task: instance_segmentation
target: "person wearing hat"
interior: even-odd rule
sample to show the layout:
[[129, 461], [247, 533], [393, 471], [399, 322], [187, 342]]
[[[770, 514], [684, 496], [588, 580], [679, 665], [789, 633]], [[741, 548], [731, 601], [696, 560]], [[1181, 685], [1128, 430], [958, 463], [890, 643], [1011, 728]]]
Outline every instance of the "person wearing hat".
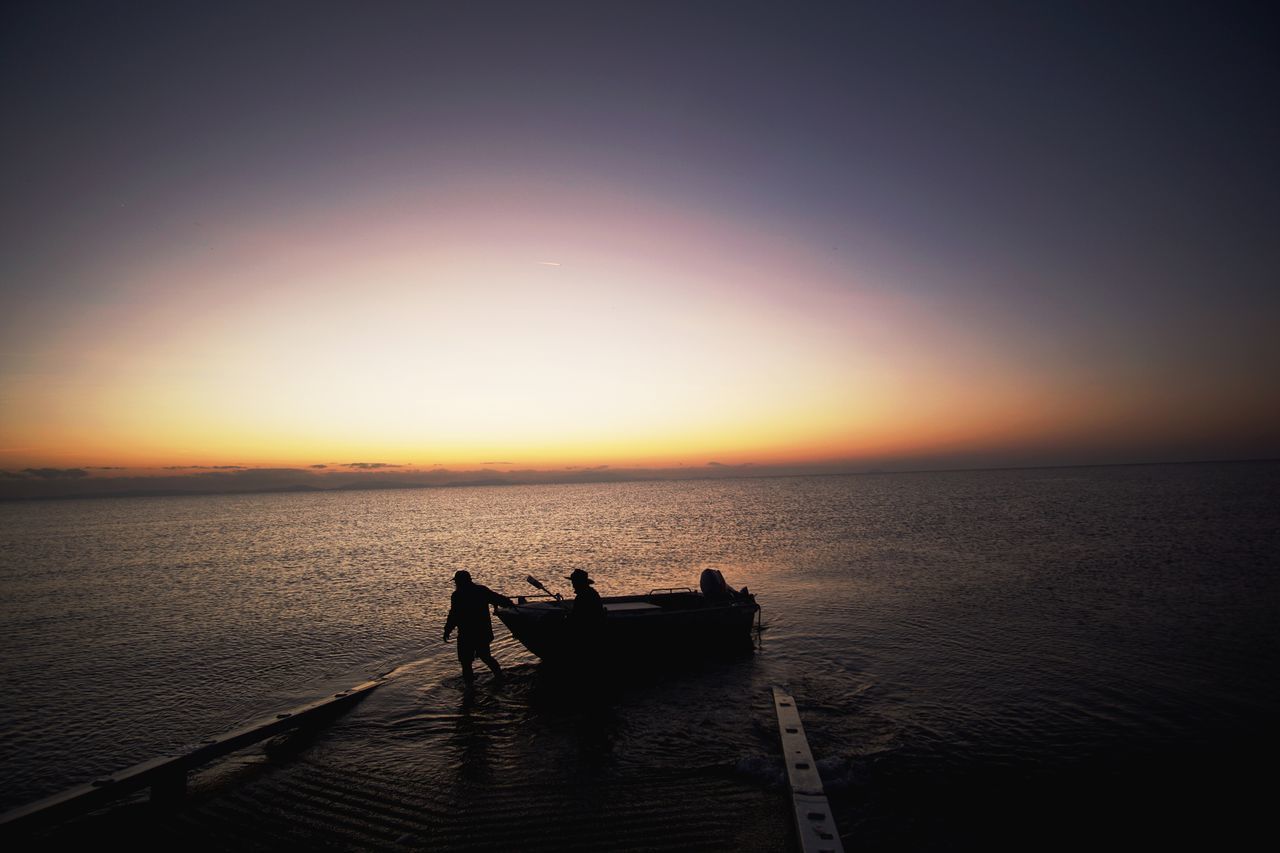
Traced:
[[458, 629], [457, 653], [465, 681], [470, 683], [475, 679], [472, 666], [474, 660], [477, 656], [490, 668], [496, 679], [501, 679], [503, 674], [500, 666], [490, 653], [490, 646], [493, 636], [489, 605], [514, 607], [514, 601], [493, 591], [483, 585], [474, 583], [469, 572], [462, 569], [454, 574], [455, 591], [451, 595], [451, 605], [444, 630], [444, 641], [448, 642], [454, 627]]
[[605, 610], [600, 595], [592, 587], [593, 582], [587, 572], [581, 569], [575, 569], [566, 579], [570, 580], [575, 593], [575, 598], [569, 618], [580, 627], [592, 627], [597, 625], [605, 619]]

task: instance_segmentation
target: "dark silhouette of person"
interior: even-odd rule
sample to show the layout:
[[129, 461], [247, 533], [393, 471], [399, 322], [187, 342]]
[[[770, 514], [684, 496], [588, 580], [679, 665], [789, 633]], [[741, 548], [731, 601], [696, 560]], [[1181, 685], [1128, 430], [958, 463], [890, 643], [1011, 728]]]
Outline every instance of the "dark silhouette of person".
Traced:
[[490, 647], [493, 637], [489, 605], [515, 607], [514, 602], [482, 585], [474, 583], [469, 572], [462, 570], [456, 572], [453, 579], [456, 587], [451, 597], [451, 605], [444, 630], [444, 641], [448, 642], [454, 627], [458, 629], [457, 653], [465, 681], [469, 683], [475, 680], [472, 665], [475, 658], [479, 657], [489, 668], [497, 679], [501, 679], [503, 674], [500, 666], [490, 653]]
[[566, 579], [570, 580], [575, 593], [575, 599], [570, 612], [570, 620], [581, 630], [594, 630], [605, 620], [605, 610], [600, 595], [591, 587], [595, 583], [583, 569], [575, 569]]

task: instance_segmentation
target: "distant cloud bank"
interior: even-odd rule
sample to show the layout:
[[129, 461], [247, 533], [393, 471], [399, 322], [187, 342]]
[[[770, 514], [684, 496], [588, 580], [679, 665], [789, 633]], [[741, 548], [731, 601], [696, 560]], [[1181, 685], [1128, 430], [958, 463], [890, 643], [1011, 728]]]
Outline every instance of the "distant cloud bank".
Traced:
[[[305, 467], [169, 466], [145, 470], [106, 466], [75, 468], [32, 467], [17, 471], [0, 470], [0, 500], [67, 498], [236, 494], [270, 492], [324, 492], [361, 489], [391, 489], [546, 484], [569, 484], [851, 474], [883, 474], [992, 468], [1025, 468], [1142, 463], [1144, 460], [1094, 458], [1065, 461], [1001, 457], [886, 459], [800, 464], [725, 463], [710, 461], [701, 466], [613, 468], [607, 465], [566, 467], [557, 469], [494, 470], [491, 466], [476, 470], [454, 470], [438, 466], [420, 469], [401, 463], [368, 462], [316, 464]], [[1188, 458], [1145, 460], [1152, 463], [1201, 461]]]
[[26, 468], [18, 472], [0, 471], [0, 476], [6, 479], [15, 480], [22, 480], [33, 478], [42, 480], [77, 479], [89, 477], [89, 471], [83, 468], [62, 468]]
[[[505, 462], [487, 462], [481, 470], [454, 470], [437, 466], [426, 469], [412, 469], [402, 463], [356, 462], [335, 464], [318, 464], [297, 468], [254, 468], [242, 466], [164, 466], [148, 472], [118, 473], [129, 469], [101, 466], [93, 471], [111, 470], [110, 474], [94, 475], [85, 469], [26, 469], [20, 472], [0, 471], [0, 499], [219, 494], [290, 491], [325, 491], [372, 488], [415, 488], [568, 483], [589, 483], [741, 476], [739, 466], [659, 468], [612, 468], [606, 465], [545, 470], [495, 470], [491, 466], [512, 464]], [[837, 473], [828, 466], [780, 466], [768, 469], [750, 468], [752, 475], [773, 474]]]
[[[164, 466], [162, 470], [172, 471], [195, 470], [247, 470], [246, 466], [232, 465], [218, 465], [214, 466], [194, 465], [176, 465], [174, 466]], [[109, 470], [126, 470], [117, 467]]]

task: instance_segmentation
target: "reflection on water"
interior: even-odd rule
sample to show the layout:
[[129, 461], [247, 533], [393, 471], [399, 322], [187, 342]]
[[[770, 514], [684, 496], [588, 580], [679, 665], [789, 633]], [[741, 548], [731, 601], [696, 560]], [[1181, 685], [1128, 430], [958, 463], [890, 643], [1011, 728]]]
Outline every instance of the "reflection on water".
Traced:
[[[234, 787], [184, 819], [221, 833], [233, 815], [261, 839], [345, 839], [346, 846], [505, 849], [622, 846], [776, 849], [789, 831], [769, 685], [786, 684], [796, 697], [845, 842], [869, 849], [959, 849], [1017, 842], [1066, 847], [1106, 837], [1134, 845], [1187, 838], [1222, 845], [1247, 827], [1254, 790], [1240, 767], [1274, 754], [1269, 727], [1277, 702], [1277, 464], [1254, 464], [289, 495], [87, 501], [0, 506], [4, 719], [0, 769], [7, 806], [190, 742], [377, 672], [394, 671], [388, 683], [302, 754]], [[586, 568], [606, 596], [695, 583], [707, 564], [758, 594], [766, 629], [758, 654], [667, 671], [609, 667], [585, 689], [545, 671], [496, 624], [495, 655], [511, 673], [508, 683], [464, 689], [452, 648], [439, 642], [453, 571], [464, 568], [492, 589], [519, 595], [527, 573], [549, 580]]]

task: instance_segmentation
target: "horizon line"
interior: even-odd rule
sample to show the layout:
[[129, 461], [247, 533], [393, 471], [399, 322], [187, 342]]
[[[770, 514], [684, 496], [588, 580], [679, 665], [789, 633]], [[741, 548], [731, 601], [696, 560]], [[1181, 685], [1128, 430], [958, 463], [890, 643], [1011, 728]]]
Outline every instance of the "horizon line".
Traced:
[[[434, 483], [400, 483], [371, 481], [367, 478], [392, 474], [431, 473], [378, 470], [361, 470], [338, 472], [365, 476], [364, 480], [328, 487], [321, 487], [300, 483], [213, 490], [185, 490], [172, 487], [154, 490], [136, 489], [94, 492], [71, 492], [60, 494], [0, 495], [0, 502], [48, 501], [89, 499], [173, 497], [213, 497], [225, 495], [315, 493], [361, 491], [536, 486], [605, 485], [641, 482], [662, 482], [902, 475], [950, 473], [992, 473], [1006, 471], [1068, 470], [1092, 468], [1148, 467], [1178, 465], [1253, 464], [1280, 463], [1280, 456], [1263, 457], [1012, 465], [909, 468], [892, 470], [871, 466], [862, 470], [769, 472], [766, 467], [752, 464], [708, 466], [684, 469], [689, 476], [646, 477], [636, 473], [644, 471], [679, 472], [681, 468], [626, 468], [565, 471], [567, 479], [522, 482], [493, 478]], [[193, 475], [99, 478], [95, 481], [197, 478], [211, 473]], [[288, 471], [315, 476], [324, 474], [301, 468], [246, 468], [240, 472], [265, 471]], [[9, 483], [52, 485], [83, 483], [83, 479], [69, 480], [27, 480]], [[573, 479], [574, 473], [597, 476]], [[205, 480], [201, 482], [234, 485], [223, 481]], [[460, 475], [488, 471], [458, 471]], [[753, 468], [751, 473], [729, 473]]]

